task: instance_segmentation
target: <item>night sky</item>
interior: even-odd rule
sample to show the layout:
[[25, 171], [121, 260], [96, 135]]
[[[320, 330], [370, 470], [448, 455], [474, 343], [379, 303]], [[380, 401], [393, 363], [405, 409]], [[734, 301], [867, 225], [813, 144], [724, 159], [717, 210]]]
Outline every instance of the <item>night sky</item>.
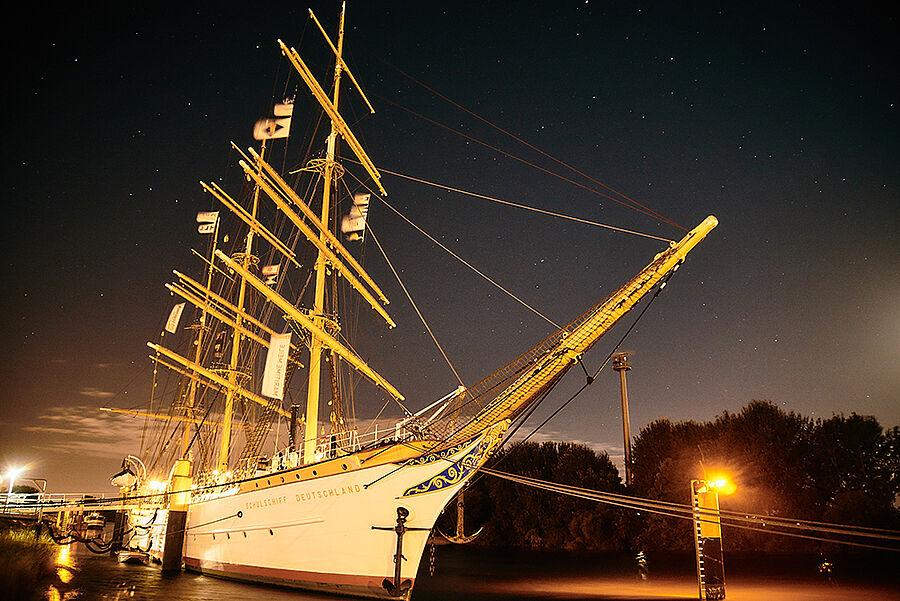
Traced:
[[[708, 420], [760, 398], [815, 419], [850, 412], [875, 416], [885, 428], [900, 424], [900, 243], [897, 235], [900, 192], [896, 15], [858, 5], [809, 3], [608, 3], [592, 2], [354, 2], [348, 7], [346, 59], [377, 110], [368, 117], [357, 94], [345, 89], [346, 116], [378, 167], [453, 187], [671, 239], [680, 238], [681, 230], [482, 146], [474, 138], [595, 189], [602, 189], [428, 91], [421, 83], [519, 138], [688, 228], [714, 213], [721, 223], [692, 254], [622, 347], [634, 352], [628, 378], [633, 432], [657, 418]], [[332, 35], [337, 21], [337, 2], [317, 2], [288, 8], [182, 4], [150, 10], [118, 5], [113, 11], [60, 7], [7, 40], [5, 179], [0, 420], [0, 466], [27, 465], [30, 476], [48, 478], [50, 491], [105, 491], [124, 454], [137, 452], [140, 420], [100, 414], [98, 406], [143, 407], [152, 374], [145, 342], [156, 339], [173, 302], [164, 287], [174, 269], [197, 271], [195, 212], [213, 208], [197, 181], [217, 181], [232, 192], [241, 186], [230, 141], [249, 146], [252, 122], [269, 114], [288, 69], [275, 40], [295, 45], [324, 83], [329, 63], [320, 35], [306, 15], [309, 5]], [[662, 248], [661, 242], [502, 206], [385, 174], [388, 201], [433, 236], [558, 323], [566, 323], [630, 278]], [[455, 261], [374, 200], [369, 221], [466, 384], [472, 384], [549, 335], [553, 328]], [[404, 392], [412, 409], [422, 408], [459, 384], [427, 336], [374, 245], [365, 246], [365, 265], [386, 290], [398, 329], [367, 328], [361, 344], [370, 363]], [[622, 441], [617, 374], [609, 370], [535, 437], [585, 442], [621, 461]], [[301, 88], [288, 156], [303, 152], [303, 126], [313, 105]], [[584, 382], [574, 369], [532, 420], [536, 424]], [[619, 325], [584, 361], [595, 369], [625, 330]], [[357, 412], [371, 418], [385, 399], [360, 391]]]

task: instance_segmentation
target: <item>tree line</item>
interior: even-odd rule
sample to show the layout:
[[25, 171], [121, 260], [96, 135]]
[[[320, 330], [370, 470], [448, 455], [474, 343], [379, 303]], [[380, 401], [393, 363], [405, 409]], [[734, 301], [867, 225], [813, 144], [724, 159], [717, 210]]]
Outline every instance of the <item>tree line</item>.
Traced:
[[[560, 442], [518, 443], [502, 449], [488, 465], [495, 469], [562, 484], [690, 505], [690, 481], [727, 473], [737, 487], [733, 495], [719, 497], [721, 509], [749, 514], [900, 530], [900, 514], [896, 502], [900, 489], [900, 427], [884, 429], [874, 417], [853, 414], [813, 420], [765, 401], [753, 401], [736, 413], [725, 412], [709, 422], [657, 420], [642, 428], [633, 443], [632, 486], [626, 490], [617, 468], [605, 452], [598, 453], [584, 445]], [[485, 525], [477, 544], [545, 549], [595, 550], [692, 550], [691, 521], [624, 509], [551, 493], [482, 475], [465, 490], [465, 527], [468, 532]], [[724, 527], [727, 548], [738, 550], [815, 552], [831, 547], [817, 541]], [[455, 533], [456, 512], [452, 503], [437, 524], [444, 533]]]

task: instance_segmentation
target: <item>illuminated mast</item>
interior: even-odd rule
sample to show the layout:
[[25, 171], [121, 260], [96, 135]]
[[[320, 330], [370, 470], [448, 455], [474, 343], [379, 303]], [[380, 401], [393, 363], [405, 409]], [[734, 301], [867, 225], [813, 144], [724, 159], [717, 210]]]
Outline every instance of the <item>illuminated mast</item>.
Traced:
[[[181, 459], [186, 459], [190, 447], [191, 431], [191, 423], [197, 423], [202, 425], [202, 421], [194, 420], [194, 408], [196, 403], [197, 381], [195, 374], [190, 380], [187, 403], [184, 409], [185, 422], [182, 439]], [[190, 327], [197, 329], [195, 343], [194, 364], [200, 364], [204, 335], [207, 329], [206, 322], [208, 313], [204, 304], [198, 324]], [[217, 248], [220, 218], [216, 215], [213, 231], [212, 255], [214, 255]], [[213, 265], [210, 259], [207, 275], [207, 289], [211, 289], [213, 270]]]
[[[332, 98], [323, 90], [294, 48], [289, 48], [279, 40], [282, 50], [331, 120], [331, 131], [327, 140], [326, 155], [322, 169], [324, 185], [321, 219], [313, 214], [307, 215], [320, 231], [311, 239], [319, 250], [315, 266], [316, 276], [313, 307], [308, 318], [293, 314], [293, 318], [311, 322], [305, 327], [311, 334], [307, 406], [303, 453], [305, 464], [314, 461], [318, 424], [322, 352], [324, 346], [344, 348], [325, 331], [326, 318], [324, 311], [325, 278], [329, 268], [338, 270], [386, 320], [390, 328], [396, 325], [378, 305], [378, 301], [368, 293], [352, 273], [342, 264], [345, 260], [369, 284], [383, 303], [387, 301], [371, 280], [346, 251], [331, 231], [329, 223], [332, 184], [344, 169], [335, 163], [337, 136], [341, 137], [369, 174], [380, 192], [387, 195], [380, 182], [380, 174], [338, 111], [341, 74], [345, 71], [362, 95], [371, 112], [375, 111], [360, 89], [342, 57], [345, 15], [345, 4], [341, 10], [337, 46], [333, 44], [310, 9], [310, 14], [336, 56]], [[375, 374], [354, 354], [345, 352], [341, 355], [358, 369], [369, 373], [377, 384], [398, 399], [404, 398], [392, 386]], [[301, 221], [294, 222], [301, 230], [308, 227]], [[281, 189], [289, 197], [295, 195], [291, 190]], [[276, 203], [280, 202], [279, 196], [269, 194]], [[305, 206], [301, 200], [296, 206], [303, 211]], [[285, 213], [292, 213], [289, 208], [280, 206]]]
[[[311, 339], [310, 352], [310, 359], [303, 456], [305, 463], [312, 463], [314, 459], [317, 435], [321, 371], [322, 341], [314, 334]], [[327, 139], [326, 158], [323, 173], [324, 178], [321, 215], [321, 222], [326, 230], [330, 228], [329, 222], [330, 210], [330, 199], [335, 163], [335, 152], [338, 133], [336, 125], [332, 120], [331, 131]], [[324, 329], [325, 322], [324, 305], [325, 282], [327, 269], [325, 255], [320, 249], [315, 265], [316, 276], [313, 308], [311, 317], [316, 325]], [[337, 109], [339, 100], [341, 68], [342, 62], [341, 57], [343, 44], [345, 7], [342, 7], [337, 42], [332, 105]], [[325, 241], [326, 236], [323, 230], [320, 234], [320, 240]]]
[[[230, 359], [227, 368], [220, 370], [228, 374], [229, 385], [226, 392], [225, 406], [222, 423], [222, 433], [219, 452], [218, 468], [220, 472], [227, 472], [230, 448], [233, 413], [234, 398], [239, 386], [243, 386], [250, 377], [246, 370], [238, 368], [241, 334], [241, 325], [246, 297], [247, 281], [246, 277], [241, 273], [233, 333]], [[254, 231], [250, 228], [247, 235], [244, 252], [234, 254], [233, 259], [241, 264], [245, 272], [252, 266], [258, 264], [259, 259], [252, 254]], [[259, 185], [254, 190], [251, 218], [255, 221], [258, 210], [259, 198]], [[265, 152], [265, 144], [263, 140], [260, 156]]]

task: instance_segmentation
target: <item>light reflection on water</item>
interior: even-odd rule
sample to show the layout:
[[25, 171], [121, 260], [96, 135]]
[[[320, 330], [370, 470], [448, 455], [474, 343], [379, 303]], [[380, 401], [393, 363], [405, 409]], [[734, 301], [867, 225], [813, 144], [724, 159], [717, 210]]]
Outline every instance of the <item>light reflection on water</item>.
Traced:
[[252, 585], [211, 578], [189, 573], [162, 574], [158, 566], [148, 565], [120, 564], [113, 556], [92, 554], [79, 544], [62, 548], [58, 560], [59, 582], [51, 586], [44, 597], [45, 601], [125, 601], [129, 600], [168, 601], [300, 601], [311, 600], [322, 601], [322, 596], [273, 587]]
[[47, 593], [47, 597], [48, 601], [63, 601], [66, 597], [64, 592], [73, 578], [75, 572], [72, 545], [60, 546], [56, 559], [56, 575], [59, 583], [50, 587]]
[[[665, 562], [651, 562], [649, 579], [641, 581], [633, 559], [621, 555], [583, 556], [546, 553], [508, 552], [456, 546], [437, 548], [435, 576], [429, 574], [427, 556], [423, 562], [413, 594], [413, 601], [520, 601], [546, 599], [626, 601], [680, 601], [699, 598], [691, 557], [667, 558]], [[111, 555], [93, 555], [82, 546], [63, 547], [58, 558], [59, 581], [43, 596], [46, 601], [125, 601], [131, 600], [238, 601], [324, 601], [335, 597], [289, 589], [227, 581], [190, 573], [162, 574], [157, 566], [119, 564]], [[794, 562], [796, 569], [760, 564], [748, 568], [747, 561], [736, 559], [732, 561], [732, 577], [726, 564], [726, 586], [728, 601], [834, 601], [859, 598], [898, 599], [900, 594], [896, 578], [883, 585], [873, 585], [860, 578], [830, 586], [819, 580], [808, 565]]]

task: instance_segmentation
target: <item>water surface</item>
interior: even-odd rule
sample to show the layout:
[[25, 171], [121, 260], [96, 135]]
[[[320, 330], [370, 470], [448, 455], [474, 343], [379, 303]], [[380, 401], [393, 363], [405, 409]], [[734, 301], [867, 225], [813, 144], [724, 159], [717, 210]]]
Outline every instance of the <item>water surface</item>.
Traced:
[[[437, 546], [434, 553], [434, 575], [430, 574], [431, 553], [426, 549], [412, 601], [519, 601], [545, 599], [629, 601], [670, 601], [699, 598], [695, 570], [691, 555], [650, 555], [647, 577], [642, 579], [633, 558], [620, 554], [580, 554], [486, 550], [475, 547]], [[162, 574], [157, 566], [121, 565], [108, 555], [94, 555], [78, 544], [62, 549], [58, 571], [62, 582], [50, 588], [44, 598], [48, 601], [180, 600], [189, 601], [323, 601], [337, 597], [270, 586], [239, 583], [190, 573]], [[725, 554], [727, 599], [731, 601], [835, 601], [849, 599], [883, 600], [900, 599], [900, 582], [889, 557], [834, 559], [835, 571], [831, 584], [817, 572], [817, 557], [768, 556]]]

